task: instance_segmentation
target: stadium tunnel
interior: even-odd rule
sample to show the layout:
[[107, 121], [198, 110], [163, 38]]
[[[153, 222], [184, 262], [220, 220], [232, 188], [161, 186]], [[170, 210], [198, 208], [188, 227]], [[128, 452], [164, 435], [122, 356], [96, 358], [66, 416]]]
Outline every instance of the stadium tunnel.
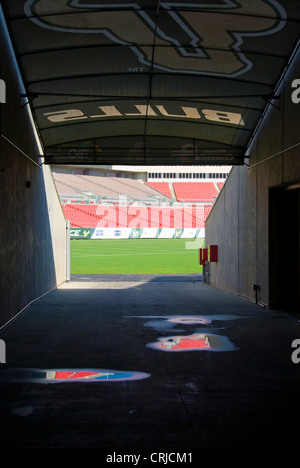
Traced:
[[0, 91], [1, 113], [0, 162], [1, 218], [1, 268], [0, 327], [5, 327], [33, 303], [66, 282], [67, 276], [66, 248], [67, 242], [66, 224], [51, 172], [51, 165], [67, 164], [78, 165], [230, 165], [232, 169], [206, 221], [206, 247], [218, 246], [218, 260], [206, 262], [204, 279], [212, 290], [224, 290], [273, 310], [299, 313], [300, 305], [299, 271], [300, 257], [300, 167], [299, 160], [300, 92], [299, 5], [295, 1], [279, 0], [188, 2], [143, 1], [138, 3], [68, 0], [2, 0], [0, 9], [1, 21]]
[[218, 2], [214, 5], [194, 1], [187, 4], [149, 1], [145, 4], [86, 2], [61, 0], [54, 2], [28, 0], [21, 2], [1, 2], [1, 160], [3, 225], [2, 259], [4, 299], [2, 325], [30, 302], [65, 280], [65, 226], [51, 177], [51, 164], [68, 164], [183, 165], [228, 164], [234, 168], [207, 222], [206, 243], [219, 245], [219, 262], [209, 264], [208, 278], [211, 284], [252, 299], [259, 293], [259, 302], [280, 309], [299, 305], [299, 139], [298, 134], [299, 112], [299, 10], [295, 2], [284, 1]]

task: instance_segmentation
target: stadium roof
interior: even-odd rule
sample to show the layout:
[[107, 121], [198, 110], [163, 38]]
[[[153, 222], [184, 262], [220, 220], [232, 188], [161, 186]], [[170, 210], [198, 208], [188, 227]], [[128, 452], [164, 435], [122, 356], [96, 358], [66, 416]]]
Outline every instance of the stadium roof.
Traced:
[[23, 105], [30, 105], [43, 143], [46, 163], [168, 165], [243, 164], [245, 151], [268, 103], [274, 102], [276, 86], [299, 39], [300, 2], [289, 0], [228, 0], [176, 1], [142, 0], [132, 3], [127, 1], [73, 0], [2, 0], [2, 5], [26, 90]]

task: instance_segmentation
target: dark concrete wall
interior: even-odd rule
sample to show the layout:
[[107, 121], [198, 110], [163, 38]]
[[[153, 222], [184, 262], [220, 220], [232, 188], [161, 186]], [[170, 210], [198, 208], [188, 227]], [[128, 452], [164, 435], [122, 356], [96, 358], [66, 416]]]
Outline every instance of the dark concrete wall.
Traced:
[[[219, 256], [218, 262], [209, 264], [209, 280], [211, 284], [217, 287], [254, 300], [256, 295], [251, 286], [256, 283], [260, 288], [257, 300], [268, 306], [273, 306], [270, 292], [274, 286], [270, 282], [270, 272], [269, 255], [282, 255], [282, 271], [277, 274], [289, 276], [289, 271], [284, 272], [285, 263], [284, 252], [288, 239], [282, 239], [282, 252], [269, 251], [270, 229], [274, 228], [269, 221], [269, 206], [270, 190], [276, 187], [286, 190], [286, 186], [292, 186], [300, 182], [300, 104], [293, 103], [291, 96], [293, 91], [292, 84], [293, 80], [300, 77], [300, 54], [298, 50], [277, 92], [280, 96], [280, 100], [274, 100], [268, 108], [248, 150], [248, 158], [249, 167], [243, 166], [233, 168], [206, 222], [206, 245], [218, 244]], [[281, 215], [283, 226], [290, 207], [286, 206]], [[299, 209], [295, 205], [292, 217], [299, 220]], [[295, 255], [299, 257], [299, 245], [295, 250]]]
[[0, 19], [0, 79], [4, 80], [6, 85], [6, 102], [1, 104], [0, 171], [0, 321], [0, 327], [4, 325], [30, 303], [65, 280], [66, 265], [65, 258], [65, 240], [66, 234], [65, 221], [49, 169], [38, 166], [40, 153], [28, 110], [28, 106], [21, 107], [20, 93], [23, 92], [7, 36]]

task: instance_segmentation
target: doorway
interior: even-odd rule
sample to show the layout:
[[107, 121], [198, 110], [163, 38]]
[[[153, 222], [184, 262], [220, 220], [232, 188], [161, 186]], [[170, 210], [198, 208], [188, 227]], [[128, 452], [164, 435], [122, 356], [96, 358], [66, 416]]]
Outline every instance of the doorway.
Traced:
[[300, 229], [300, 218], [299, 214], [300, 206], [300, 183], [286, 187], [274, 188], [269, 189], [269, 275], [270, 307], [274, 309], [299, 312], [300, 308], [300, 287], [299, 283], [300, 279], [300, 241], [299, 237]]

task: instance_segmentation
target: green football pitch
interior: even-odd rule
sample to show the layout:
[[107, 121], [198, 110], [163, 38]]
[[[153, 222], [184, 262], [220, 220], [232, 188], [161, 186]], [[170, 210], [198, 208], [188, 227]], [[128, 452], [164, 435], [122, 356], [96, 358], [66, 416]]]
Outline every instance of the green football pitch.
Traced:
[[71, 240], [71, 274], [173, 274], [179, 274], [202, 273], [202, 268], [199, 264], [199, 248], [204, 247], [204, 239], [146, 239], [102, 240]]

